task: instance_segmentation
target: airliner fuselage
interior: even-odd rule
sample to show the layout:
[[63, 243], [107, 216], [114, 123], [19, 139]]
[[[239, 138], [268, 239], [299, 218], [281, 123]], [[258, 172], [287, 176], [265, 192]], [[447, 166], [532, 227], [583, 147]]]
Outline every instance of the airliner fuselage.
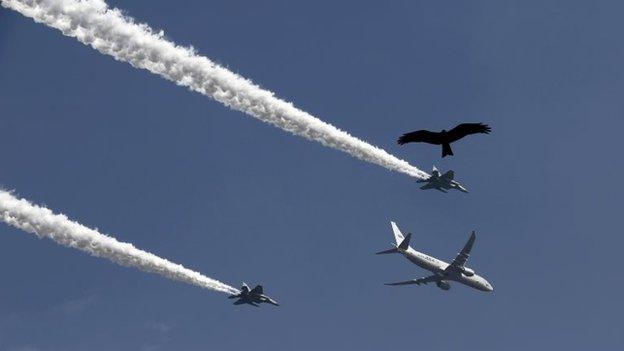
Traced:
[[486, 279], [476, 274], [468, 276], [461, 272], [445, 272], [449, 266], [448, 263], [408, 247], [406, 250], [398, 248], [399, 253], [400, 253], [410, 261], [422, 268], [436, 274], [442, 275], [442, 279], [445, 280], [455, 281], [461, 283], [479, 290], [489, 292], [494, 290]]

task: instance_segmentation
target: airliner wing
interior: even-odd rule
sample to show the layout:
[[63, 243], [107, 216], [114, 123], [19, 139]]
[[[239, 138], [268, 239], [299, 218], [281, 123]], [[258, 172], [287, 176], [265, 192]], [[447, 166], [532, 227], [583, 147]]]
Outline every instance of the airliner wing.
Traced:
[[458, 268], [464, 267], [465, 264], [469, 257], [474, 243], [476, 238], [475, 232], [473, 230], [470, 237], [465, 245], [454, 260], [450, 263], [449, 267]]
[[400, 285], [405, 285], [416, 284], [418, 285], [431, 283], [440, 280], [440, 277], [436, 275], [432, 275], [430, 276], [424, 277], [422, 278], [409, 280], [407, 281], [392, 283], [386, 283], [385, 285], [395, 286]]

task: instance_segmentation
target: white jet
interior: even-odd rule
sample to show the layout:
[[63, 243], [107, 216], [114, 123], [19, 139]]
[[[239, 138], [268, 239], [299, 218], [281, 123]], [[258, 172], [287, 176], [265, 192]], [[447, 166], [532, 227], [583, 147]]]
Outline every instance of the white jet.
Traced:
[[405, 238], [395, 223], [391, 221], [391, 224], [396, 243], [394, 248], [376, 253], [383, 254], [400, 253], [413, 263], [424, 269], [432, 272], [433, 274], [429, 276], [417, 279], [394, 283], [389, 283], [385, 285], [396, 285], [423, 284], [434, 283], [443, 290], [450, 290], [450, 285], [449, 281], [455, 281], [485, 292], [490, 292], [494, 290], [489, 282], [484, 278], [476, 274], [474, 270], [465, 266], [476, 237], [474, 230], [468, 241], [456, 257], [450, 264], [415, 250], [408, 245], [411, 237], [411, 232]]

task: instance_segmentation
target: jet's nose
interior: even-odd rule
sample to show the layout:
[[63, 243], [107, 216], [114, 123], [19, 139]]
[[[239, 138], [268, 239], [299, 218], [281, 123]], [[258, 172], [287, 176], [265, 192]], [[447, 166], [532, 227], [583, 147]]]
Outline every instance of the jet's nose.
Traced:
[[494, 291], [493, 286], [486, 281], [485, 284], [485, 291], [488, 292], [492, 292]]

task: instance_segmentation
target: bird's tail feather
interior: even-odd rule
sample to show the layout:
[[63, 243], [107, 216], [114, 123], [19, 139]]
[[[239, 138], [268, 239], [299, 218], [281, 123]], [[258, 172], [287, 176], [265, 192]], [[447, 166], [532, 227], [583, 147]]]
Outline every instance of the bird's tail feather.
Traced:
[[443, 144], [442, 147], [442, 157], [444, 157], [448, 155], [452, 156], [453, 155], [454, 155], [452, 150], [450, 144]]

